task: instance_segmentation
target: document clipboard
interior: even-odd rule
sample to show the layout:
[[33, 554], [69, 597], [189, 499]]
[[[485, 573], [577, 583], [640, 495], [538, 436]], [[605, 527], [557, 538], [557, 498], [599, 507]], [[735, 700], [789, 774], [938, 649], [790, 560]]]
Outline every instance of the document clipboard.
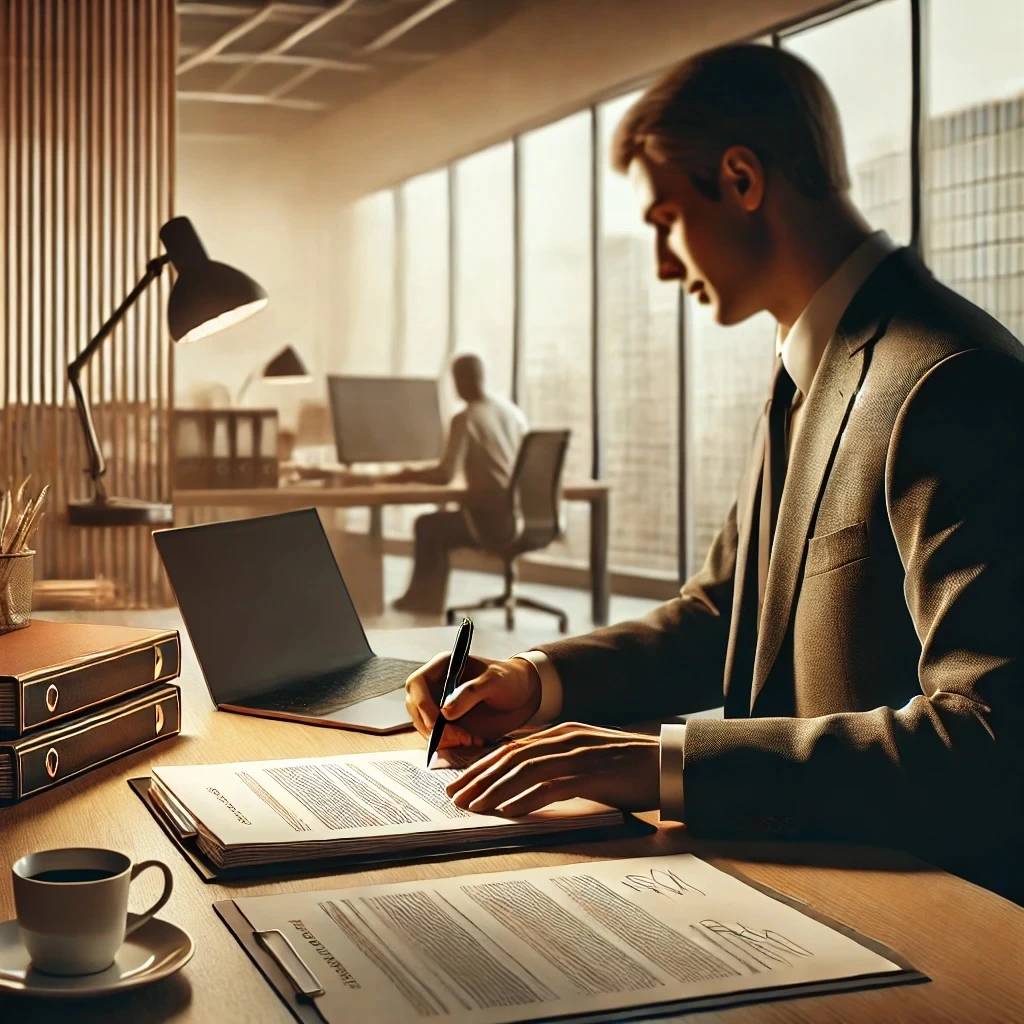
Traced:
[[[900, 967], [897, 973], [867, 974], [824, 981], [810, 981], [767, 989], [696, 997], [613, 1010], [569, 1014], [562, 1018], [551, 1016], [549, 1006], [541, 1019], [549, 1021], [564, 1019], [575, 1024], [606, 1024], [623, 1021], [656, 1020], [672, 1014], [687, 1014], [701, 1010], [722, 1010], [733, 1006], [925, 982], [931, 980], [901, 956], [883, 944], [785, 894], [754, 881], [733, 867], [724, 871], [754, 889], [837, 931]], [[316, 999], [325, 991], [316, 973], [320, 965], [308, 963], [288, 938], [276, 929], [256, 930], [233, 899], [214, 902], [213, 908], [282, 1001], [302, 1024], [324, 1024], [325, 1017], [317, 1010]]]

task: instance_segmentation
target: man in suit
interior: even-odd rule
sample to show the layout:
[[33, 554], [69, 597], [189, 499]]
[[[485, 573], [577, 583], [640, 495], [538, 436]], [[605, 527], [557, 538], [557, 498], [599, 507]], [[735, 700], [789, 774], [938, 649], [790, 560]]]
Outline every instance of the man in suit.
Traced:
[[444, 609], [449, 573], [449, 553], [457, 548], [477, 548], [486, 543], [499, 544], [511, 537], [515, 525], [504, 498], [520, 445], [527, 430], [526, 416], [515, 404], [486, 392], [484, 363], [477, 355], [465, 354], [454, 358], [451, 369], [457, 394], [466, 406], [452, 418], [442, 458], [432, 466], [404, 468], [382, 479], [400, 482], [447, 484], [460, 472], [464, 476], [468, 493], [459, 511], [436, 511], [418, 517], [415, 524], [414, 565], [407, 591], [392, 605], [399, 610], [440, 614]]
[[[734, 46], [689, 59], [641, 97], [619, 126], [613, 159], [645, 193], [645, 218], [654, 231], [660, 277], [676, 279], [726, 325], [767, 309], [779, 322], [777, 366], [738, 497], [702, 568], [673, 599], [644, 618], [492, 663], [480, 658], [444, 710], [456, 743], [479, 743], [524, 726], [569, 720], [491, 752], [449, 788], [457, 805], [515, 815], [576, 794], [630, 809], [652, 809], [706, 837], [828, 838], [904, 846], [1001, 892], [1019, 893], [1024, 831], [1024, 349], [998, 322], [936, 281], [914, 253], [872, 230], [852, 203], [837, 111], [820, 78], [791, 54], [761, 46]], [[421, 732], [432, 726], [445, 659], [439, 656], [408, 680], [408, 706]], [[662, 718], [723, 704], [726, 718], [663, 726], [659, 737], [602, 728], [600, 724]]]

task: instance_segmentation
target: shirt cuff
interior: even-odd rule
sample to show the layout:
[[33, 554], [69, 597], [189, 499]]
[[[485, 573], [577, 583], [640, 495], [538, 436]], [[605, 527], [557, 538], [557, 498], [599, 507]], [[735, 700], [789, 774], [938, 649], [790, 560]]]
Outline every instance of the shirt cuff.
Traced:
[[563, 700], [563, 689], [561, 680], [557, 670], [551, 661], [543, 652], [533, 650], [513, 656], [529, 662], [536, 668], [541, 684], [541, 698], [537, 710], [524, 727], [531, 727], [548, 724], [557, 719], [561, 711]]
[[685, 724], [665, 724], [661, 726], [660, 743], [660, 820], [680, 822], [685, 822], [683, 774], [684, 762]]

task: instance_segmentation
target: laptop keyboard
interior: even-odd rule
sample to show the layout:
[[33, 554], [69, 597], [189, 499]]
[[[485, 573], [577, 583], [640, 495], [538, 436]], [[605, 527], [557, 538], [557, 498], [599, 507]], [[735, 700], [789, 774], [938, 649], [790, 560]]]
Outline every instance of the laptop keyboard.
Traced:
[[247, 699], [246, 706], [255, 709], [316, 717], [323, 716], [403, 687], [408, 676], [421, 665], [417, 662], [390, 658], [374, 657], [339, 674], [293, 684], [268, 694]]

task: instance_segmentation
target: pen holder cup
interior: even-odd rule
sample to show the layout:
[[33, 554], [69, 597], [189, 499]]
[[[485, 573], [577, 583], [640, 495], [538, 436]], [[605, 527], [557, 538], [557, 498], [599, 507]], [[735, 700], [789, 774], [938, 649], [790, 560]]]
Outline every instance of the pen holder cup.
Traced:
[[33, 560], [35, 551], [29, 550], [14, 554], [0, 554], [0, 635], [28, 626], [31, 620], [34, 575]]

